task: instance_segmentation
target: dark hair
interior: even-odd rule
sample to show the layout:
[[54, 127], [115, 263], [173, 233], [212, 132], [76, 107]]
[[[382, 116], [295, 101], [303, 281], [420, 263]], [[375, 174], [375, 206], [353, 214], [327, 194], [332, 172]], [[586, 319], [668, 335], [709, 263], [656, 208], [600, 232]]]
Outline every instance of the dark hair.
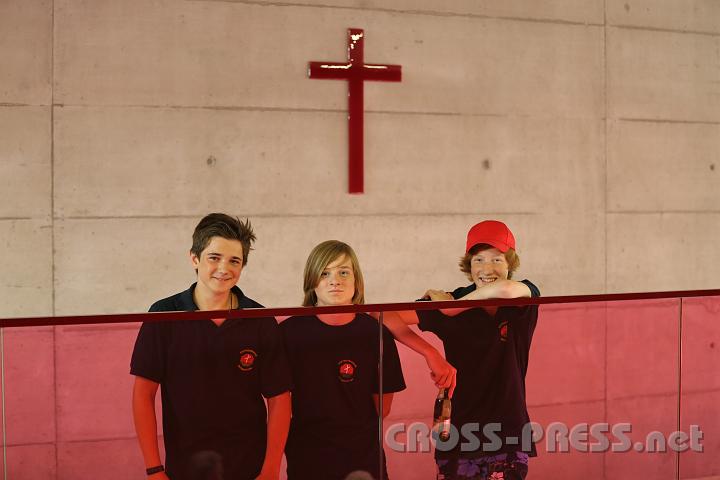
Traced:
[[[471, 272], [471, 267], [470, 265], [472, 257], [481, 251], [496, 248], [488, 244], [476, 244], [462, 257], [461, 257], [459, 262], [460, 270], [467, 275], [468, 279], [472, 281]], [[508, 279], [511, 279], [514, 272], [519, 267], [520, 263], [519, 257], [514, 249], [510, 248], [503, 254], [508, 264]]]
[[252, 250], [252, 244], [256, 238], [249, 220], [242, 221], [238, 217], [234, 217], [221, 213], [212, 213], [207, 215], [199, 222], [194, 231], [192, 236], [193, 242], [190, 252], [199, 258], [202, 252], [208, 245], [213, 237], [219, 237], [231, 240], [237, 240], [241, 242], [243, 249], [243, 266], [247, 264], [249, 251]]

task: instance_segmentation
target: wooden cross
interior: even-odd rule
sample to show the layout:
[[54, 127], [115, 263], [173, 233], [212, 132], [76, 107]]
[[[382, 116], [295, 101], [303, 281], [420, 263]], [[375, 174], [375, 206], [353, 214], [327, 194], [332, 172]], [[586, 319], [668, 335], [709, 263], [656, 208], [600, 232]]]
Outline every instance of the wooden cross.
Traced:
[[401, 65], [364, 64], [364, 33], [363, 29], [349, 28], [348, 33], [348, 63], [316, 62], [310, 62], [308, 72], [309, 78], [316, 79], [348, 80], [348, 122], [349, 144], [349, 193], [364, 193], [364, 81], [378, 81], [401, 82]]

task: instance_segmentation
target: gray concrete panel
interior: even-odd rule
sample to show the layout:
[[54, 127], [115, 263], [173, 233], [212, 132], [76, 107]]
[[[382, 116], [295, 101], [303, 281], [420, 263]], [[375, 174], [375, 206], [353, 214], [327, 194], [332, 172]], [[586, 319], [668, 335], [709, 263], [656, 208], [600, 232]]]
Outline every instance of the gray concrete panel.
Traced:
[[347, 166], [346, 121], [342, 113], [308, 112], [235, 111], [202, 109], [96, 108], [62, 108], [56, 114], [55, 176], [55, 214], [62, 216], [202, 215], [211, 210], [234, 209], [244, 214], [265, 215], [403, 214], [468, 213], [480, 210], [496, 212], [598, 212], [604, 209], [604, 160], [601, 154], [605, 128], [601, 120], [547, 119], [521, 117], [474, 117], [426, 115], [370, 114], [366, 115], [366, 195], [347, 195]]
[[0, 251], [0, 262], [3, 274], [0, 280], [0, 318], [9, 317], [40, 316], [52, 315], [52, 285], [52, 231], [46, 220], [0, 220], [0, 239], [3, 239]]
[[[533, 215], [501, 215], [479, 212], [473, 215], [404, 216], [362, 217], [353, 216], [323, 217], [258, 217], [255, 222], [258, 233], [264, 236], [248, 268], [245, 284], [261, 302], [265, 299], [265, 305], [288, 306], [298, 305], [302, 299], [301, 272], [310, 249], [322, 241], [333, 238], [345, 241], [354, 247], [360, 259], [365, 279], [367, 303], [404, 302], [419, 298], [429, 287], [450, 290], [469, 283], [456, 264], [464, 252], [467, 228], [482, 219], [495, 218], [505, 221], [516, 235], [521, 264], [517, 279], [529, 278], [538, 284], [544, 295], [602, 291], [603, 280], [601, 239], [593, 234], [593, 216]], [[567, 252], [582, 249], [586, 260], [580, 273], [570, 272], [565, 265], [548, 256], [548, 249]], [[288, 272], [279, 277], [276, 272]]]
[[51, 134], [50, 107], [0, 107], [0, 129], [3, 133], [0, 137], [0, 218], [49, 217], [51, 201]]
[[48, 105], [51, 101], [52, 43], [53, 39], [52, 22], [52, 0], [28, 0], [24, 1], [0, 1], [0, 57], [2, 64], [0, 71], [0, 104]]
[[714, 0], [686, 0], [679, 2], [675, 0], [608, 0], [606, 4], [608, 24], [675, 30], [689, 32], [695, 32], [720, 33], [720, 3]]
[[62, 104], [105, 105], [175, 105], [321, 109], [346, 109], [346, 82], [309, 80], [306, 73], [308, 60], [341, 61], [346, 57], [346, 29], [352, 25], [366, 28], [366, 62], [403, 64], [405, 78], [401, 84], [373, 82], [366, 87], [365, 101], [368, 110], [459, 112], [500, 114], [509, 113], [599, 118], [603, 111], [603, 36], [601, 27], [581, 25], [445, 16], [403, 15], [385, 12], [217, 2], [147, 2], [135, 0], [118, 3], [105, 1], [87, 2], [64, 0], [57, 7], [56, 83], [55, 98]]
[[632, 212], [644, 211], [651, 212], [717, 212], [720, 204], [720, 124], [700, 124], [615, 121], [611, 125], [608, 137], [608, 211]]
[[191, 234], [199, 219], [94, 220], [56, 221], [56, 311], [60, 315], [136, 312], [146, 312], [154, 301], [186, 289], [195, 277], [188, 255], [191, 244]]
[[720, 213], [677, 213], [643, 214], [608, 214], [607, 253], [608, 293], [621, 292], [684, 290], [717, 288], [717, 272], [712, 266], [720, 263], [720, 252], [717, 248], [717, 240], [720, 236]]
[[[391, 1], [375, 0], [297, 0], [284, 2], [284, 4], [323, 8], [329, 7], [365, 10], [378, 10], [392, 12], [443, 16], [444, 15], [506, 17], [536, 20], [593, 23], [603, 23], [603, 3], [599, 0], [542, 0], [529, 3], [523, 0], [498, 0], [479, 2], [472, 0], [455, 0], [451, 2], [440, 0], [395, 0]], [[256, 3], [277, 4], [272, 0], [198, 0], [211, 2], [216, 1], [227, 1], [241, 3]]]
[[720, 57], [716, 54], [720, 48], [720, 37], [714, 36], [618, 28], [608, 28], [607, 35], [608, 116], [612, 118], [629, 118], [716, 122], [720, 120]]
[[[538, 284], [544, 295], [595, 293], [602, 291], [604, 284], [602, 215], [498, 215], [489, 212], [471, 215], [405, 216], [250, 216], [259, 239], [238, 284], [247, 295], [269, 307], [298, 306], [302, 298], [302, 272], [307, 255], [316, 244], [331, 238], [345, 241], [354, 247], [360, 259], [366, 282], [367, 303], [413, 301], [430, 288], [451, 289], [469, 283], [456, 265], [463, 252], [468, 227], [485, 218], [499, 218], [507, 222], [516, 235], [522, 264], [516, 278], [529, 278]], [[199, 218], [66, 220], [57, 223], [56, 306], [58, 314], [143, 312], [156, 300], [184, 290], [196, 278], [188, 259], [191, 233]], [[582, 256], [583, 262], [572, 267], [557, 259], [558, 251], [570, 258]]]

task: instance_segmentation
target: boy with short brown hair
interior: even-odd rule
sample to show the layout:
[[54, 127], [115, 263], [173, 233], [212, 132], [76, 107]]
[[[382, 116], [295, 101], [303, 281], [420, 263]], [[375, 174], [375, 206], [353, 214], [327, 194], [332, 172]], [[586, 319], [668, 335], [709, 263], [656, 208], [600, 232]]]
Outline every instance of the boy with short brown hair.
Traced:
[[[131, 361], [131, 372], [135, 377], [132, 403], [135, 426], [149, 480], [250, 479], [277, 480], [290, 420], [290, 373], [279, 327], [273, 318], [249, 318], [237, 319], [215, 318], [211, 320], [180, 320], [143, 323], [137, 338]], [[190, 259], [198, 280], [187, 290], [154, 303], [150, 312], [169, 311], [226, 310], [263, 307], [249, 298], [236, 286], [255, 237], [250, 223], [218, 212], [203, 217], [194, 231]], [[163, 432], [166, 455], [165, 467], [161, 464], [157, 439], [157, 422], [154, 404], [158, 387], [162, 388]]]

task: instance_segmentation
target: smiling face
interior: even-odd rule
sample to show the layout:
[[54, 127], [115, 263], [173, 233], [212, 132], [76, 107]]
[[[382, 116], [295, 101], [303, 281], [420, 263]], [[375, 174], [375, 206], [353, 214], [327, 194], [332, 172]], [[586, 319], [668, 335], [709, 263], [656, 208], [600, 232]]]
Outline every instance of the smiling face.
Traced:
[[355, 278], [351, 260], [346, 255], [342, 255], [327, 265], [322, 272], [318, 283], [314, 290], [317, 299], [316, 306], [342, 305], [349, 305], [353, 303], [353, 298], [355, 294]]
[[219, 296], [227, 294], [238, 281], [243, 267], [243, 244], [238, 240], [232, 240], [221, 237], [213, 236], [205, 249], [201, 252], [199, 257], [193, 253], [190, 254], [192, 265], [197, 270], [198, 278], [197, 288], [201, 290], [203, 294], [207, 294]]
[[509, 267], [505, 254], [496, 248], [487, 248], [479, 251], [473, 255], [470, 260], [470, 274], [472, 280], [478, 288], [500, 279], [508, 279]]

